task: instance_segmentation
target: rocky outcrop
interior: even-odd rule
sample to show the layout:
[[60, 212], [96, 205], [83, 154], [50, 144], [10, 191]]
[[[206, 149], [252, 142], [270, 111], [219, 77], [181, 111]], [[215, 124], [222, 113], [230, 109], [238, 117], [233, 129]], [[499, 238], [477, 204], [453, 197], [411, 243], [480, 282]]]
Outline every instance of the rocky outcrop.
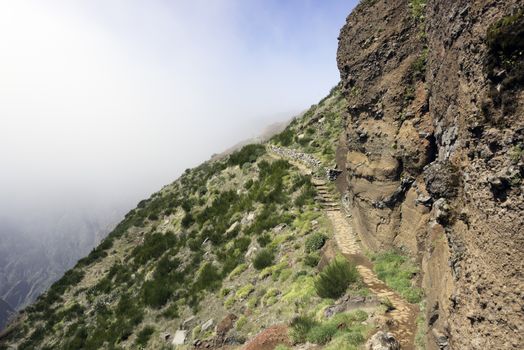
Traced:
[[501, 1], [433, 0], [424, 1], [376, 0], [361, 2], [340, 32], [337, 60], [348, 105], [346, 131], [339, 148], [338, 167], [343, 170], [344, 205], [350, 210], [355, 231], [369, 250], [399, 248], [413, 256], [421, 265], [423, 273], [419, 281], [426, 291], [428, 332], [426, 338], [428, 349], [518, 349], [523, 342], [524, 234], [524, 192], [522, 182], [524, 171], [524, 92], [522, 83], [524, 14], [516, 0]]

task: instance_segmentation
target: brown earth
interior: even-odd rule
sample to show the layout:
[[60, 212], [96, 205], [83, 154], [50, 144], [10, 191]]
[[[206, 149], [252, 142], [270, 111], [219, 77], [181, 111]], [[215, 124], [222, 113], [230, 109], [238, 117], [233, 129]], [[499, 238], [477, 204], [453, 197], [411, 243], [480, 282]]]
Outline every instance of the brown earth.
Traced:
[[241, 350], [273, 350], [277, 346], [281, 344], [289, 346], [291, 344], [289, 339], [287, 326], [283, 325], [276, 325], [268, 328], [261, 332], [245, 345]]

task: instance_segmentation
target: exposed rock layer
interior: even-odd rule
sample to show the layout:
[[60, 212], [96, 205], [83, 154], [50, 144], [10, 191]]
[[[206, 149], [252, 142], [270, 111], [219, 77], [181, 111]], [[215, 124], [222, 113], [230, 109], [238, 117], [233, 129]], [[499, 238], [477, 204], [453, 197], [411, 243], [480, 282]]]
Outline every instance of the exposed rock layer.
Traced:
[[[408, 252], [421, 263], [423, 273], [420, 280], [427, 294], [428, 349], [518, 349], [523, 342], [524, 201], [522, 183], [523, 167], [522, 146], [524, 139], [524, 107], [522, 86], [503, 77], [509, 71], [485, 64], [494, 60], [486, 40], [488, 32], [501, 18], [513, 15], [518, 18], [518, 1], [494, 1], [438, 0], [428, 1], [426, 7], [413, 8], [408, 1], [396, 0], [362, 1], [350, 16], [341, 32], [337, 60], [346, 97], [349, 103], [346, 133], [342, 139], [339, 152], [347, 155], [338, 159], [339, 167], [344, 168], [347, 204], [353, 214], [355, 230], [370, 250], [396, 247]], [[508, 30], [522, 42], [522, 27]], [[512, 58], [517, 66], [524, 57]]]

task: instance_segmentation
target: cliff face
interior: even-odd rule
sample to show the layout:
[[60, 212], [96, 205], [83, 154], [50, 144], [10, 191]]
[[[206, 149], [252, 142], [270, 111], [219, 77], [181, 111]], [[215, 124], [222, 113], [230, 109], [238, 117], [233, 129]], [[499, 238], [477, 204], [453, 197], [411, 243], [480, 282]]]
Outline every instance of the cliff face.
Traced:
[[523, 173], [524, 109], [523, 75], [524, 17], [518, 1], [466, 1], [436, 0], [430, 1], [374, 0], [362, 2], [348, 18], [339, 38], [337, 59], [345, 95], [348, 102], [346, 133], [341, 139], [336, 159], [345, 175], [340, 186], [345, 192], [346, 205], [352, 214], [354, 227], [369, 250], [399, 248], [417, 258], [423, 269], [419, 281], [427, 294], [426, 321], [428, 326], [427, 341], [429, 349], [448, 348], [455, 349], [520, 348], [522, 343], [523, 312], [524, 202], [522, 182]]

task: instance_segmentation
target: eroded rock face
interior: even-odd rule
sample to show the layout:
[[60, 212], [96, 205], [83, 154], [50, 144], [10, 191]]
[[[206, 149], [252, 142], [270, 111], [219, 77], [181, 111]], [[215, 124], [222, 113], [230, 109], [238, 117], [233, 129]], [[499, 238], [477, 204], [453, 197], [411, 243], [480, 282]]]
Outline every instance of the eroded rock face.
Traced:
[[[415, 9], [405, 0], [362, 1], [349, 17], [340, 34], [337, 59], [345, 95], [348, 101], [347, 126], [339, 151], [347, 156], [338, 158], [338, 167], [345, 170], [345, 205], [351, 213], [355, 230], [370, 250], [394, 247], [402, 248], [421, 263], [423, 273], [420, 281], [426, 292], [428, 332], [426, 339], [428, 349], [480, 349], [491, 348], [518, 349], [523, 342], [524, 250], [524, 84], [519, 72], [523, 72], [524, 13], [519, 8], [519, 1], [428, 0], [425, 7]], [[502, 52], [507, 57], [512, 57], [513, 66], [508, 67], [498, 55]]]

